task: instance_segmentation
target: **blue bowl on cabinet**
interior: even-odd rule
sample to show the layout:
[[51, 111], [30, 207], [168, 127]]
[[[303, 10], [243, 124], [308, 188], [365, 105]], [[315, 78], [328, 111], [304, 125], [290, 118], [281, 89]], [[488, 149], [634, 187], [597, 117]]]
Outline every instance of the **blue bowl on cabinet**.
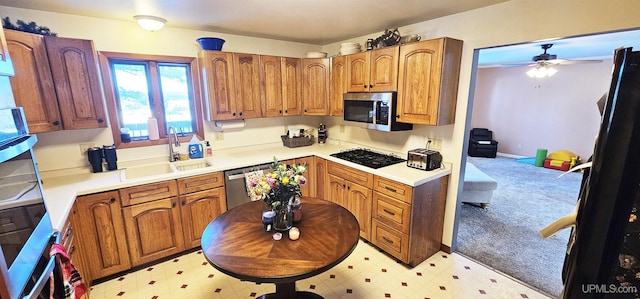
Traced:
[[198, 38], [197, 41], [200, 45], [203, 50], [211, 50], [220, 51], [225, 41], [226, 40], [218, 38], [210, 37], [204, 37], [202, 38]]

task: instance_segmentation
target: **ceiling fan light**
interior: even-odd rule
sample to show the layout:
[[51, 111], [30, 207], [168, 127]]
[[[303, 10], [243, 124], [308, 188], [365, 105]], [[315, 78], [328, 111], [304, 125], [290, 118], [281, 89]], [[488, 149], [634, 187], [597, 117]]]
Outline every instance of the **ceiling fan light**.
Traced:
[[533, 68], [526, 72], [529, 77], [534, 78], [539, 78], [550, 77], [556, 73], [558, 73], [556, 69], [550, 66], [537, 66]]
[[149, 31], [155, 31], [159, 30], [163, 27], [166, 22], [166, 20], [162, 18], [154, 16], [146, 15], [137, 15], [133, 17], [142, 28]]

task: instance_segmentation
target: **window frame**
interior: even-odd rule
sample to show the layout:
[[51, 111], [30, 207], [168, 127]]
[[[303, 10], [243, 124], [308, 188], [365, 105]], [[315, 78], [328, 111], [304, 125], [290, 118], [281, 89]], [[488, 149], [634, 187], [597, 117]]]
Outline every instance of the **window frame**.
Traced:
[[[157, 75], [154, 71], [154, 67], [149, 69], [151, 90], [149, 90], [149, 95], [152, 99], [151, 107], [154, 115], [158, 121], [159, 136], [159, 140], [133, 140], [128, 143], [123, 143], [120, 136], [121, 133], [120, 118], [118, 111], [117, 97], [112, 73], [111, 60], [122, 62], [130, 61], [147, 65], [154, 64], [183, 64], [188, 66], [190, 92], [193, 104], [193, 117], [195, 120], [195, 133], [200, 140], [204, 140], [204, 131], [203, 104], [201, 94], [200, 82], [197, 58], [193, 57], [189, 57], [158, 55], [137, 54], [129, 53], [99, 51], [98, 56], [106, 99], [107, 109], [110, 121], [110, 125], [114, 141], [116, 148], [132, 148], [156, 145], [168, 144], [168, 141], [165, 123], [164, 114], [157, 115], [160, 110], [163, 106], [162, 96], [158, 87], [159, 83], [153, 82]], [[192, 133], [178, 137], [181, 142], [187, 142], [191, 140], [193, 134]]]

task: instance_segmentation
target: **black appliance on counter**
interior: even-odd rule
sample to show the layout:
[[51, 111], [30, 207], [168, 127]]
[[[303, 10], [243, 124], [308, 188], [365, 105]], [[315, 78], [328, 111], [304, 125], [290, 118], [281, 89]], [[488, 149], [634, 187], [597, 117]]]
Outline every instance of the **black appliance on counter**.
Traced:
[[403, 159], [394, 155], [381, 153], [373, 151], [368, 149], [356, 148], [329, 155], [331, 156], [342, 159], [347, 161], [365, 166], [376, 169], [387, 166], [407, 161]]
[[571, 235], [564, 264], [563, 277], [564, 288], [561, 298], [581, 299], [604, 298], [640, 298], [640, 292], [640, 83], [640, 53], [628, 49], [615, 50], [613, 75], [592, 157], [592, 168], [584, 173], [577, 209], [576, 225]]
[[419, 148], [408, 151], [407, 158], [407, 166], [413, 168], [429, 171], [441, 168], [442, 159], [442, 155], [437, 151], [430, 150], [423, 148]]
[[0, 262], [0, 297], [5, 298], [37, 298], [48, 283], [50, 275], [54, 271], [55, 257], [49, 257], [49, 249], [55, 239], [50, 219], [44, 203], [41, 182], [32, 148], [37, 141], [37, 136], [29, 134], [25, 117], [22, 108], [12, 108], [8, 109], [0, 109], [0, 224], [0, 247], [2, 251]]

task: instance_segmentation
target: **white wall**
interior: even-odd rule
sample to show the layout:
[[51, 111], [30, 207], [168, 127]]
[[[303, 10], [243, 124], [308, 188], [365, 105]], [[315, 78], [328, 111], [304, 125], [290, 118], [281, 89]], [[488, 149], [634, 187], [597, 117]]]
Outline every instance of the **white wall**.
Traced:
[[[419, 34], [424, 39], [450, 36], [464, 41], [462, 62], [455, 124], [436, 128], [416, 125], [412, 132], [389, 133], [375, 132], [348, 127], [341, 134], [339, 118], [327, 117], [325, 121], [329, 124], [329, 136], [334, 139], [371, 144], [378, 148], [395, 150], [424, 147], [424, 136], [436, 136], [443, 139], [443, 155], [445, 160], [454, 163], [448, 191], [443, 239], [445, 245], [452, 245], [462, 151], [465, 133], [468, 128], [466, 122], [470, 93], [472, 86], [471, 77], [474, 49], [552, 38], [630, 28], [640, 27], [640, 20], [636, 15], [640, 8], [640, 1], [630, 0], [599, 1], [595, 0], [561, 0], [553, 1], [552, 9], [540, 9], [540, 1], [514, 0], [505, 3], [399, 28], [402, 35]], [[321, 50], [332, 54], [339, 52], [340, 42], [319, 48], [315, 46], [186, 30], [167, 28], [155, 33], [143, 32], [133, 23], [111, 21], [65, 15], [13, 9], [0, 6], [0, 14], [33, 21], [41, 25], [45, 25], [64, 36], [94, 39], [98, 50], [143, 52], [194, 56], [198, 49], [194, 42], [197, 37], [207, 35], [219, 36], [228, 39], [228, 44], [223, 50], [265, 54], [303, 56], [305, 52]], [[40, 143], [45, 145], [38, 155], [57, 160], [70, 160], [68, 164], [78, 164], [77, 158], [65, 158], [71, 152], [78, 152], [75, 138], [94, 138], [90, 129], [85, 133], [68, 133], [64, 132], [41, 135], [56, 135]], [[282, 129], [278, 123], [268, 135], [261, 131], [246, 130], [239, 133], [244, 136], [233, 140], [259, 140], [265, 136], [272, 136], [275, 141]], [[292, 119], [315, 127], [320, 118], [304, 118]], [[374, 38], [383, 33], [384, 27], [380, 31], [352, 40], [363, 43], [369, 38]], [[96, 140], [102, 142], [111, 140], [102, 130]], [[46, 162], [47, 168], [59, 167], [61, 162]], [[144, 149], [144, 153], [159, 154], [160, 150]], [[256, 120], [256, 127], [270, 121]], [[118, 156], [135, 156], [123, 151]], [[60, 142], [56, 141], [57, 135], [64, 140]], [[282, 122], [289, 122], [288, 118], [283, 118]], [[212, 133], [209, 126], [206, 134]]]
[[558, 73], [550, 78], [530, 78], [525, 73], [530, 67], [496, 68], [479, 69], [476, 86], [471, 127], [490, 128], [494, 133], [494, 137], [499, 143], [498, 152], [528, 157], [534, 157], [538, 148], [547, 149], [549, 153], [559, 150], [568, 150], [581, 157], [584, 162], [591, 156], [594, 146], [594, 138], [598, 133], [601, 117], [596, 102], [609, 88], [613, 63], [611, 58], [599, 63], [565, 65], [557, 66]]

